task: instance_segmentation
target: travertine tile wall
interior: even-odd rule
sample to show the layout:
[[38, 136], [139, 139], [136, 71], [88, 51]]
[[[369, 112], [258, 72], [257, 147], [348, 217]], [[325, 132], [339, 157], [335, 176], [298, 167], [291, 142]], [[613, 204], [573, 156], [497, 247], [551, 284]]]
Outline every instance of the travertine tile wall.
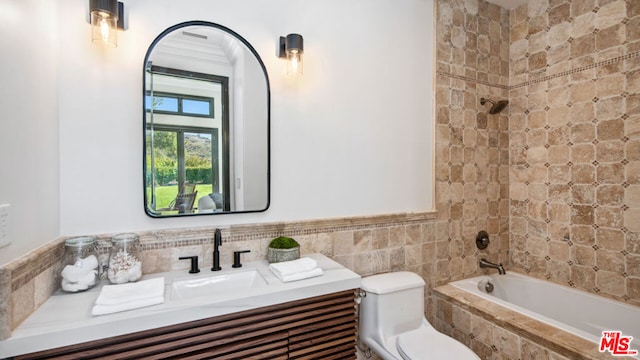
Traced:
[[[415, 272], [426, 277], [434, 274], [423, 272], [433, 268], [434, 261], [422, 254], [431, 254], [435, 247], [435, 212], [398, 214], [274, 223], [222, 226], [223, 245], [220, 249], [222, 267], [231, 267], [233, 250], [251, 250], [250, 254], [245, 254], [244, 261], [265, 259], [268, 242], [273, 238], [281, 235], [294, 237], [301, 245], [302, 254], [321, 253], [333, 259], [363, 276], [390, 271], [406, 270]], [[0, 268], [0, 340], [9, 337], [12, 331], [50, 296], [59, 286], [64, 250], [64, 237], [46, 245]], [[215, 228], [187, 228], [139, 232], [142, 251], [143, 273], [149, 273], [188, 269], [189, 262], [179, 261], [177, 257], [198, 255], [201, 268], [211, 267], [213, 250], [212, 239]], [[100, 240], [108, 240], [112, 234], [97, 235]]]
[[[434, 286], [484, 272], [478, 268], [478, 258], [485, 257], [493, 261], [507, 263], [509, 259], [509, 170], [508, 132], [509, 128], [507, 112], [489, 116], [490, 105], [480, 105], [480, 97], [490, 98], [497, 101], [508, 97], [509, 63], [509, 13], [505, 9], [481, 0], [438, 0], [437, 4], [436, 55], [437, 59], [436, 108], [436, 209], [438, 213], [436, 228], [436, 262]], [[486, 230], [490, 235], [491, 243], [487, 249], [481, 251], [476, 248], [475, 239], [480, 230]]]
[[510, 12], [510, 115], [509, 119], [510, 155], [510, 180], [511, 266], [536, 276], [640, 306], [640, 178], [640, 1], [632, 0], [534, 0]]
[[[512, 268], [542, 278], [638, 305], [640, 298], [640, 222], [631, 220], [640, 217], [640, 2], [620, 0], [532, 0], [510, 12], [481, 0], [438, 0], [437, 4], [436, 183], [438, 267], [435, 285], [477, 272], [477, 252], [472, 241], [479, 229], [487, 229], [493, 241], [488, 250], [490, 259], [509, 263]], [[479, 97], [509, 100], [508, 114], [488, 115], [488, 106], [479, 105]]]

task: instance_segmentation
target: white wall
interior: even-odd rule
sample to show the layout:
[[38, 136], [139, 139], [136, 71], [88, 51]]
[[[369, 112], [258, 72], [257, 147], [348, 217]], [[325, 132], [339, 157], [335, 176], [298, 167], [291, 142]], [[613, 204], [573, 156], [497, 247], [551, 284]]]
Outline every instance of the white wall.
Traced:
[[[117, 49], [102, 48], [91, 43], [86, 21], [88, 1], [59, 0], [58, 98], [60, 194], [60, 235], [70, 235], [210, 225], [338, 217], [432, 210], [433, 1], [429, 0], [270, 0], [213, 1], [209, 0], [125, 0], [128, 30], [119, 34]], [[235, 30], [254, 46], [265, 62], [271, 81], [272, 168], [271, 207], [265, 213], [192, 217], [175, 219], [153, 219], [146, 216], [143, 207], [142, 155], [142, 95], [143, 61], [146, 50], [156, 36], [171, 25], [187, 20], [203, 20], [215, 22]], [[305, 41], [304, 76], [296, 81], [285, 79], [283, 62], [276, 57], [278, 37], [293, 32], [303, 34]], [[24, 182], [13, 181], [10, 191], [2, 190], [0, 203], [6, 202], [4, 194], [42, 186], [42, 179], [31, 178]], [[24, 65], [8, 84], [40, 83]], [[15, 167], [21, 160], [18, 154], [0, 157], [3, 166]], [[31, 39], [27, 47], [37, 47], [36, 42], [46, 42], [45, 48], [56, 41], [45, 38]], [[50, 232], [37, 239], [41, 244], [56, 237]], [[31, 212], [19, 216], [18, 221], [35, 217]], [[50, 210], [56, 199], [47, 199], [45, 209]], [[35, 131], [44, 120], [38, 120], [31, 129]], [[25, 251], [10, 251], [14, 257]], [[22, 9], [21, 16], [33, 16]]]
[[58, 3], [50, 0], [0, 0], [0, 204], [10, 204], [8, 235], [12, 243], [8, 246], [0, 248], [0, 266], [55, 238], [59, 235], [59, 187], [59, 168], [57, 106], [57, 23]]

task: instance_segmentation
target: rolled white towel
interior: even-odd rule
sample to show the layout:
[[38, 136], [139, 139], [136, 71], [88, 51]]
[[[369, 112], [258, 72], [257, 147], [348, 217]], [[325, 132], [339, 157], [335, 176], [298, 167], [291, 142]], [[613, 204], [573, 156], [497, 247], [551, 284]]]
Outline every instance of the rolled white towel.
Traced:
[[92, 270], [84, 276], [78, 280], [77, 284], [85, 284], [89, 286], [92, 286], [96, 284], [97, 274], [97, 270]]
[[68, 282], [77, 282], [84, 276], [88, 273], [87, 271], [80, 267], [78, 267], [74, 265], [66, 265], [62, 271], [61, 274], [62, 278]]
[[310, 271], [315, 269], [318, 267], [317, 262], [313, 259], [306, 257], [290, 261], [275, 263], [270, 264], [270, 269], [277, 275], [282, 276], [286, 276], [298, 273]]
[[77, 279], [77, 281], [70, 281], [64, 277], [61, 282], [61, 286], [64, 291], [71, 292], [76, 292], [86, 290], [90, 287], [94, 286], [97, 281], [97, 270], [92, 270]]
[[98, 268], [98, 260], [93, 254], [87, 257], [82, 259], [78, 259], [73, 265], [66, 265], [62, 271], [61, 276], [69, 282], [78, 282], [82, 278], [87, 276], [87, 274], [93, 271]]
[[88, 289], [89, 285], [84, 283], [72, 282], [66, 281], [68, 280], [63, 279], [61, 283], [61, 286], [64, 291], [71, 292], [76, 292], [86, 290]]
[[96, 269], [98, 266], [98, 260], [96, 256], [95, 255], [91, 255], [83, 259], [79, 259], [76, 263], [75, 265], [80, 267], [88, 271]]

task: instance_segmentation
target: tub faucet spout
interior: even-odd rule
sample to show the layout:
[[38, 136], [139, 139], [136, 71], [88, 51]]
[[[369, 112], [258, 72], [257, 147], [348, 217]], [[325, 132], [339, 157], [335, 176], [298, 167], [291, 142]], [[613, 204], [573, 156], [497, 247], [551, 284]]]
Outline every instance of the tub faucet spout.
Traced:
[[480, 268], [492, 268], [497, 269], [500, 275], [502, 275], [506, 274], [506, 272], [502, 264], [503, 263], [497, 264], [493, 263], [483, 258], [482, 258], [479, 263]]

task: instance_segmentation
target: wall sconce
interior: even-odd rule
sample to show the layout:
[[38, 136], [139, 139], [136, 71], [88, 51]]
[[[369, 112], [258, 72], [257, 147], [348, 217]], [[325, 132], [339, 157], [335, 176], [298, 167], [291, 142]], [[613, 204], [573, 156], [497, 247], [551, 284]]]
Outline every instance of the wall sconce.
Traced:
[[278, 57], [287, 59], [287, 75], [302, 75], [303, 71], [303, 57], [304, 49], [302, 36], [298, 34], [289, 34], [285, 37], [280, 37]]
[[90, 0], [90, 21], [92, 29], [91, 34], [92, 42], [100, 42], [113, 47], [117, 47], [117, 29], [124, 30], [124, 8], [123, 3], [116, 0]]

